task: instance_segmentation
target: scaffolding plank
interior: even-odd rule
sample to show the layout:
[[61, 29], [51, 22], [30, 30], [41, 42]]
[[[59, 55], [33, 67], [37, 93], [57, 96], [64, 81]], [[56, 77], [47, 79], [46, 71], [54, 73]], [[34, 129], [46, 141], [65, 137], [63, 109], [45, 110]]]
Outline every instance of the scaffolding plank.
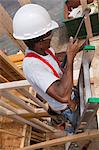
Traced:
[[73, 135], [60, 138], [56, 139], [43, 142], [36, 144], [26, 147], [25, 147], [19, 150], [32, 150], [36, 149], [49, 147], [57, 145], [65, 144], [67, 142], [73, 142], [77, 141], [78, 143], [78, 141], [90, 139], [99, 138], [99, 131], [97, 130], [95, 131], [91, 131], [83, 133], [81, 133], [77, 135]]

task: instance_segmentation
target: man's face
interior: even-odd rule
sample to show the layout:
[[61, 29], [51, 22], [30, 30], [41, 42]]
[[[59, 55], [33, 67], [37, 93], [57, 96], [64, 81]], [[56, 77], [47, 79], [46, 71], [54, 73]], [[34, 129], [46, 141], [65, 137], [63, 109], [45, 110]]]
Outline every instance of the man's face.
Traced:
[[47, 32], [44, 36], [43, 35], [40, 41], [42, 45], [42, 49], [45, 50], [49, 48], [50, 46], [50, 44], [52, 36], [52, 31]]

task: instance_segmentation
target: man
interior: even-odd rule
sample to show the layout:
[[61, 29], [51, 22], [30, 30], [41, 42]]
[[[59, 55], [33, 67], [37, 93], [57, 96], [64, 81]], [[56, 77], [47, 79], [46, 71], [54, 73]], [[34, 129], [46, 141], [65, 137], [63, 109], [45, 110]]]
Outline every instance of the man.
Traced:
[[[73, 9], [71, 8], [75, 8], [79, 6], [80, 4], [81, 6], [80, 0], [65, 0], [64, 9], [64, 19], [68, 19], [69, 17], [69, 12]], [[95, 0], [87, 0], [87, 2], [88, 4], [93, 2]]]
[[41, 97], [47, 101], [49, 105], [49, 109], [48, 112], [52, 115], [57, 116], [55, 122], [59, 125], [68, 120], [71, 123], [72, 127], [68, 129], [69, 131], [67, 132], [74, 132], [74, 129], [77, 122], [77, 115], [76, 113], [77, 109], [77, 105], [75, 101], [72, 99], [75, 99], [73, 95], [72, 89], [73, 87], [73, 64], [74, 58], [82, 44], [78, 40], [73, 43], [73, 38], [70, 38], [70, 42], [69, 44], [66, 52], [67, 56], [67, 62], [65, 66], [64, 71], [61, 68], [59, 62], [55, 56], [55, 54], [54, 50], [50, 45], [51, 40], [53, 32], [52, 32], [54, 29], [59, 27], [57, 23], [51, 19], [47, 11], [42, 7], [38, 5], [34, 4], [27, 4], [20, 8], [16, 13], [13, 20], [13, 35], [16, 39], [23, 40], [27, 46], [26, 54], [25, 58], [23, 62], [23, 70], [25, 74], [26, 78]]

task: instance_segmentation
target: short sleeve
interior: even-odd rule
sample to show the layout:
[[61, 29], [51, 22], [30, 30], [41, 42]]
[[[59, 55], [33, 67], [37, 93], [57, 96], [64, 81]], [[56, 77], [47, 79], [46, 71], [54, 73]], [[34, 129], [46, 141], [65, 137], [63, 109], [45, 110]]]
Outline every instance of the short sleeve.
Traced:
[[46, 92], [48, 88], [51, 84], [57, 80], [59, 80], [59, 78], [58, 78], [53, 74], [54, 73], [48, 70], [42, 66], [37, 65], [33, 65], [33, 67], [31, 69], [31, 73], [30, 78], [32, 83], [33, 83], [37, 86], [44, 92]]

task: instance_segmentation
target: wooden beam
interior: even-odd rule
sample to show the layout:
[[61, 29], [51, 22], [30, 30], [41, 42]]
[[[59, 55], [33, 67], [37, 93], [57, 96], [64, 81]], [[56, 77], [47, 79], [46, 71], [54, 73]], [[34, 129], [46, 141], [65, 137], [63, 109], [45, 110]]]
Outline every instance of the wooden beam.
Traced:
[[0, 5], [0, 23], [8, 35], [13, 41], [16, 45], [17, 44], [21, 51], [22, 50], [24, 52], [26, 48], [26, 46], [24, 42], [19, 40], [14, 39], [13, 34], [12, 21], [11, 17], [10, 16], [6, 10], [5, 10], [1, 4]]
[[[8, 87], [9, 87], [10, 90], [11, 88], [14, 89], [15, 87], [18, 88], [19, 87], [19, 88], [22, 88], [24, 86], [26, 87], [26, 85], [30, 85], [27, 80], [21, 82], [21, 81], [16, 81], [16, 82], [14, 82], [14, 84], [13, 84], [13, 81], [12, 84], [8, 83], [9, 86], [7, 86], [7, 83], [0, 84], [1, 87], [0, 90], [4, 90], [4, 85], [5, 85], [5, 88], [7, 91]], [[26, 90], [24, 89], [21, 89], [24, 90], [24, 96], [28, 97], [29, 98], [34, 101], [35, 103], [37, 103], [39, 106], [43, 107], [47, 111], [48, 110], [48, 107], [40, 101], [38, 98], [35, 97]], [[10, 88], [10, 87], [12, 87]], [[3, 93], [2, 93], [4, 95]], [[19, 83], [19, 84], [18, 83]], [[4, 84], [4, 85], [3, 84]], [[7, 88], [7, 89], [6, 88]]]
[[34, 123], [21, 117], [16, 114], [12, 116], [7, 116], [7, 112], [4, 110], [0, 108], [0, 114], [6, 116], [15, 120], [18, 120], [20, 123], [24, 124], [22, 123], [27, 124], [41, 131], [45, 132], [49, 132], [50, 131], [46, 129], [42, 127], [41, 127], [38, 125], [37, 125]]
[[15, 73], [16, 71], [16, 75], [17, 73], [20, 77], [20, 79], [23, 78], [21, 79], [25, 79], [25, 77], [23, 73], [20, 69], [16, 67], [16, 65], [12, 62], [10, 60], [2, 51], [1, 49], [0, 51], [0, 58], [2, 62], [2, 59], [7, 67], [8, 65], [10, 70], [11, 68]]
[[23, 128], [23, 130], [22, 134], [23, 138], [21, 140], [20, 148], [23, 148], [25, 143], [26, 133], [27, 128], [27, 124], [25, 124]]
[[39, 105], [40, 106], [45, 110], [47, 111], [48, 110], [48, 106], [46, 105], [37, 98], [35, 97], [26, 90], [25, 91], [24, 96], [28, 97], [29, 98]]
[[[46, 141], [45, 140], [45, 139], [41, 137], [34, 135], [31, 136], [32, 139], [36, 139], [40, 142]], [[38, 133], [38, 135], [39, 135], [39, 134]]]
[[8, 82], [8, 80], [1, 75], [0, 76], [0, 83]]
[[[29, 103], [33, 105], [38, 107], [39, 105], [32, 100], [21, 95], [19, 95], [19, 98], [22, 98], [24, 101]], [[21, 92], [21, 94], [22, 94], [22, 93]]]
[[[88, 15], [85, 20], [85, 24], [88, 38], [89, 38], [93, 37], [91, 25], [90, 17]], [[80, 0], [82, 7], [83, 12], [87, 7], [87, 0]]]
[[35, 113], [35, 111], [32, 106], [28, 106], [24, 101], [16, 96], [11, 94], [11, 93], [4, 91], [5, 92], [1, 92], [1, 96], [2, 96], [8, 99], [16, 104], [20, 106], [26, 110], [32, 113]]
[[[29, 82], [26, 80], [19, 80], [21, 81], [16, 81], [5, 83], [1, 83], [0, 86], [0, 90], [7, 90], [16, 89], [20, 88], [29, 87], [31, 86]], [[92, 85], [94, 83], [93, 78], [92, 76], [90, 82]], [[77, 80], [78, 79], [74, 80], [74, 83], [77, 84]], [[75, 74], [75, 76], [78, 76], [78, 74]]]
[[68, 136], [56, 139], [47, 141], [45, 142], [43, 142], [36, 144], [26, 147], [25, 147], [19, 150], [33, 150], [41, 148], [45, 148], [49, 146], [51, 147], [52, 146], [59, 145], [63, 144], [67, 142], [73, 142], [77, 141], [78, 143], [78, 141], [90, 139], [99, 138], [99, 131], [98, 130], [94, 131], [90, 131], [75, 135]]
[[[34, 114], [27, 111], [23, 109], [18, 109], [18, 115], [22, 116], [23, 117], [28, 119], [37, 118], [39, 119], [43, 117], [50, 117], [48, 113], [47, 112], [43, 110], [44, 111], [40, 112], [39, 111], [35, 113]], [[7, 112], [7, 115], [10, 116], [14, 115], [16, 113], [11, 112]]]
[[[23, 96], [24, 95], [24, 90], [20, 89], [19, 90], [15, 90], [20, 93], [21, 95], [18, 96], [23, 99], [25, 102], [28, 102], [34, 105], [37, 106], [39, 105], [34, 102], [35, 102]], [[2, 86], [1, 84], [3, 82], [4, 83], [4, 82], [8, 82], [8, 80], [3, 77], [2, 75], [0, 75], [0, 84]], [[10, 82], [8, 83], [8, 87], [10, 86]], [[11, 89], [14, 89], [13, 86], [11, 87]], [[12, 82], [11, 83], [13, 83], [12, 85], [15, 84]], [[5, 84], [7, 86], [7, 84]], [[16, 83], [17, 81], [15, 82]], [[8, 89], [10, 89], [8, 88]], [[28, 86], [27, 86], [28, 87]]]
[[29, 82], [26, 80], [19, 80], [21, 81], [16, 81], [5, 83], [1, 83], [0, 86], [0, 90], [4, 90], [15, 89], [26, 87], [30, 87], [31, 86]]
[[39, 125], [44, 128], [50, 131], [51, 132], [56, 132], [57, 130], [55, 128], [48, 125], [35, 118], [31, 119], [32, 122], [37, 124], [38, 125]]
[[18, 1], [20, 4], [22, 6], [26, 4], [30, 4], [31, 2], [31, 0], [18, 0]]
[[[32, 122], [37, 125], [41, 127], [46, 129], [47, 130], [52, 132], [56, 132], [55, 128], [52, 127], [44, 123], [37, 119], [33, 118], [32, 117], [31, 122]], [[6, 103], [2, 100], [0, 100], [0, 106], [1, 106], [13, 112], [18, 115], [18, 110], [16, 109], [12, 106]], [[22, 118], [21, 116], [20, 118]]]
[[44, 132], [44, 134], [34, 131], [32, 131], [31, 136], [35, 136], [34, 135], [41, 138], [46, 139], [46, 136]]
[[25, 123], [23, 124], [27, 124], [41, 131], [45, 132], [49, 132], [50, 131], [43, 128], [38, 125], [37, 125], [34, 123], [21, 117], [17, 115], [12, 115], [14, 116], [10, 116], [11, 118], [19, 120], [19, 121]]

